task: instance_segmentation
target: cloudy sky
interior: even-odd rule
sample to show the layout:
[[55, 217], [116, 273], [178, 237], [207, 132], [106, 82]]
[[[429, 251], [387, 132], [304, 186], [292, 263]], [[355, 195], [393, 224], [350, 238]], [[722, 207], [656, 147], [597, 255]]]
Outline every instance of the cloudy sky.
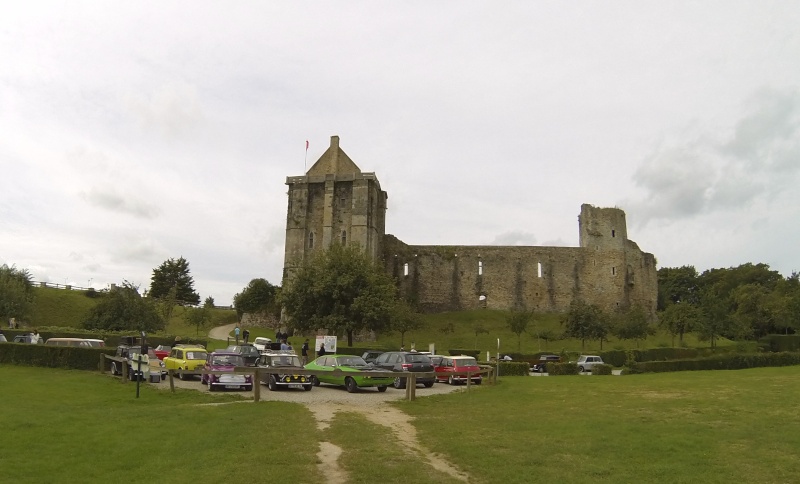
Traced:
[[628, 236], [657, 257], [660, 267], [693, 265], [699, 270], [762, 262], [786, 275], [800, 268], [800, 27], [800, 3], [787, 1], [635, 1], [609, 1], [201, 2], [7, 2], [0, 7], [0, 262], [29, 270], [35, 280], [100, 288], [127, 280], [147, 289], [153, 269], [168, 258], [186, 257], [199, 295], [225, 305], [255, 277], [279, 284], [283, 259], [287, 176], [302, 175], [338, 134], [342, 148], [364, 171], [375, 172], [388, 196], [387, 231], [412, 244], [578, 245], [577, 217], [582, 203], [623, 208], [628, 213]]

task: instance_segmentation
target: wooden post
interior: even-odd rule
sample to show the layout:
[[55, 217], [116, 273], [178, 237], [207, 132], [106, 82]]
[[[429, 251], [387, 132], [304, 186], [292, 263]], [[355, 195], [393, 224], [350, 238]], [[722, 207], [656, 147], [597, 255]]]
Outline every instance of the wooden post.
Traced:
[[254, 402], [257, 403], [260, 401], [261, 380], [259, 374], [259, 368], [256, 368], [253, 376], [252, 381], [254, 396]]
[[105, 373], [105, 356], [107, 356], [103, 353], [101, 353], [100, 358], [100, 373], [103, 374]]
[[122, 369], [121, 367], [122, 373], [122, 383], [127, 383], [128, 379], [129, 368], [128, 367], [127, 362], [123, 362], [121, 363]]
[[168, 369], [168, 376], [170, 387], [171, 392], [173, 393], [175, 392], [174, 379], [174, 370], [170, 369], [169, 371]]
[[469, 372], [467, 372], [467, 384], [466, 382], [467, 388], [467, 392], [471, 391], [470, 390], [471, 384], [471, 373]]
[[416, 379], [416, 375], [412, 372], [406, 380], [407, 391], [407, 395], [408, 401], [415, 401]]

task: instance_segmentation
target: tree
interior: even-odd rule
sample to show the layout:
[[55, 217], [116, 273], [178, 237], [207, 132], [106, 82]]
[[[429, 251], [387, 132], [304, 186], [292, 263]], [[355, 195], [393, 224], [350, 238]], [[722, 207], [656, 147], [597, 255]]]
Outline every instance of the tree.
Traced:
[[335, 334], [346, 333], [348, 346], [352, 346], [353, 333], [364, 330], [378, 331], [390, 328], [391, 319], [397, 306], [396, 288], [392, 279], [365, 254], [357, 244], [346, 245], [334, 244], [325, 251], [319, 251], [305, 261], [285, 285], [280, 298], [289, 317], [288, 325], [301, 332], [323, 328]]
[[5, 324], [11, 318], [16, 318], [22, 320], [28, 317], [34, 300], [33, 284], [31, 274], [25, 269], [16, 269], [16, 267], [3, 264], [0, 268], [0, 316]]
[[602, 350], [602, 344], [609, 332], [609, 320], [607, 315], [596, 305], [590, 305], [578, 299], [574, 299], [570, 304], [570, 308], [564, 317], [561, 322], [565, 329], [564, 336], [580, 339], [582, 343], [582, 348], [585, 349], [585, 341], [588, 339], [599, 339], [601, 344]]
[[698, 274], [694, 266], [684, 266], [677, 268], [660, 268], [657, 273], [658, 287], [658, 309], [663, 310], [671, 303], [678, 303], [682, 302], [697, 303], [699, 297], [698, 278]]
[[521, 351], [521, 337], [522, 333], [526, 332], [529, 324], [533, 321], [533, 313], [528, 311], [513, 311], [506, 319], [506, 323], [513, 334], [514, 333], [518, 338], [518, 352]]
[[194, 281], [190, 274], [189, 265], [185, 258], [181, 257], [177, 259], [169, 259], [161, 264], [158, 268], [154, 269], [151, 281], [149, 296], [155, 298], [162, 298], [168, 296], [171, 288], [175, 288], [176, 294], [176, 298], [179, 304], [188, 305], [198, 305], [200, 301], [200, 296], [194, 290]]
[[[545, 350], [547, 349], [547, 345], [549, 341], [554, 341], [558, 339], [557, 335], [554, 331], [550, 330], [541, 330], [536, 333], [537, 338], [545, 341]], [[541, 350], [541, 346], [539, 349]]]
[[659, 325], [664, 328], [672, 335], [672, 346], [675, 346], [674, 338], [678, 334], [680, 343], [683, 343], [683, 338], [685, 333], [693, 331], [695, 327], [699, 327], [701, 315], [700, 310], [694, 304], [680, 302], [682, 303], [669, 304], [661, 314]]
[[391, 329], [401, 334], [401, 347], [404, 347], [404, 336], [406, 332], [413, 331], [422, 327], [422, 320], [418, 313], [414, 312], [410, 306], [406, 302], [402, 300], [398, 302], [391, 319]]
[[88, 318], [84, 321], [83, 326], [88, 329], [98, 329], [112, 331], [134, 330], [151, 332], [164, 329], [165, 323], [156, 308], [152, 300], [146, 299], [139, 294], [137, 286], [125, 281], [123, 285], [112, 289], [89, 313]]
[[213, 297], [212, 296], [208, 296], [205, 300], [203, 306], [205, 308], [213, 309], [215, 306], [215, 301]]
[[279, 320], [281, 311], [278, 299], [279, 288], [273, 285], [263, 278], [257, 278], [251, 280], [249, 284], [241, 292], [236, 294], [233, 299], [234, 305], [239, 321], [245, 313], [261, 315], [265, 317], [270, 317], [275, 320]]
[[648, 335], [653, 334], [654, 330], [648, 321], [647, 315], [641, 306], [637, 305], [618, 315], [612, 329], [612, 333], [620, 339], [631, 339], [636, 340], [637, 348], [639, 347], [639, 341], [645, 339]]
[[210, 321], [211, 317], [210, 309], [206, 306], [195, 308], [189, 307], [184, 314], [184, 318], [186, 322], [192, 325], [196, 328], [196, 335], [199, 335], [199, 331]]

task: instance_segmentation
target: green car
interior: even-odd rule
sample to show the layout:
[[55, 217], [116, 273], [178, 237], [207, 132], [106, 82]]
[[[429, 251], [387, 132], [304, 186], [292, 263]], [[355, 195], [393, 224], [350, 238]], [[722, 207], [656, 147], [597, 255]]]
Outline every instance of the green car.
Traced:
[[395, 380], [391, 377], [375, 376], [351, 373], [374, 372], [381, 372], [385, 371], [374, 367], [359, 356], [334, 354], [322, 356], [304, 366], [307, 370], [318, 370], [325, 373], [311, 376], [313, 386], [319, 386], [321, 382], [345, 387], [351, 393], [362, 387], [377, 387], [379, 392], [385, 392], [388, 386]]

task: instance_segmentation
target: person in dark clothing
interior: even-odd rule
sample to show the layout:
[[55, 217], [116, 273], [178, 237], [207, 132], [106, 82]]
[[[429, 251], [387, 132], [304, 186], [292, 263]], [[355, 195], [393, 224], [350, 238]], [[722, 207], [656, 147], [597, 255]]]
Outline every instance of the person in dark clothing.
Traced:
[[304, 365], [308, 363], [309, 340], [307, 339], [306, 338], [301, 348], [301, 356], [302, 364]]
[[317, 352], [317, 357], [320, 357], [325, 355], [326, 353], [324, 344], [321, 344], [319, 349]]

